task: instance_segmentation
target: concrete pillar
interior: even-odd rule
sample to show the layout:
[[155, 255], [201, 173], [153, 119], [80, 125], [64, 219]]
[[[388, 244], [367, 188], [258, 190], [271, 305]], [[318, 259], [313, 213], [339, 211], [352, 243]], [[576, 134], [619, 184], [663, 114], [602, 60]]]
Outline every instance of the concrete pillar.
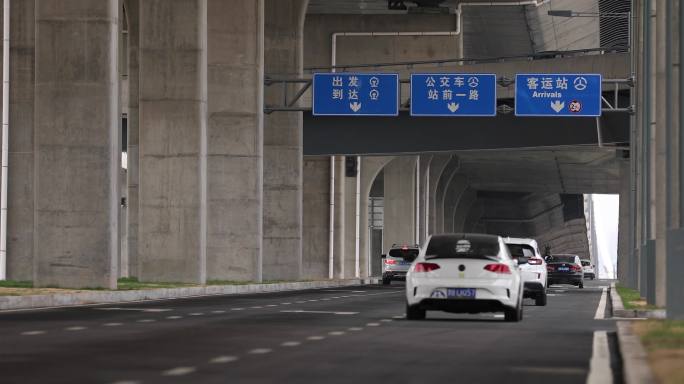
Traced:
[[347, 188], [347, 178], [345, 175], [345, 156], [335, 156], [335, 183], [334, 194], [335, 198], [334, 229], [334, 247], [333, 257], [334, 261], [333, 274], [335, 278], [343, 278], [345, 274], [346, 260], [348, 251], [347, 248], [347, 215], [346, 211], [353, 208], [347, 206], [346, 200]]
[[402, 156], [396, 158], [384, 168], [384, 217], [383, 250], [386, 251], [390, 248], [392, 244], [409, 244], [415, 242], [415, 178], [416, 156]]
[[477, 199], [477, 191], [469, 187], [467, 187], [462, 193], [460, 198], [454, 211], [453, 218], [453, 232], [465, 232], [465, 223], [468, 213], [470, 209]]
[[15, 0], [11, 2], [10, 43], [10, 103], [9, 118], [10, 124], [8, 189], [7, 278], [13, 280], [31, 280], [33, 276], [34, 218], [34, 86], [35, 68], [34, 64], [35, 54], [35, 0]]
[[262, 231], [263, 135], [263, 28], [264, 18], [263, 1], [217, 0], [208, 0], [207, 22], [208, 26], [208, 105], [207, 190], [208, 217], [207, 230], [207, 280], [261, 280]]
[[[300, 278], [302, 267], [302, 174], [303, 163], [302, 112], [278, 112], [266, 116], [264, 127], [264, 177], [263, 188], [264, 194], [263, 231], [263, 267], [264, 279], [278, 279], [291, 280]], [[301, 75], [303, 68], [303, 26], [308, 0], [265, 0], [265, 70], [267, 74], [285, 74], [293, 76]], [[273, 85], [266, 90], [266, 103], [280, 103], [282, 96], [282, 87]], [[287, 87], [291, 97], [295, 91], [295, 87]]]
[[344, 222], [345, 226], [344, 235], [344, 247], [345, 253], [343, 259], [344, 267], [340, 270], [345, 272], [340, 278], [353, 278], [355, 274], [356, 258], [356, 177], [347, 177], [344, 173], [343, 168], [340, 177], [344, 177]]
[[635, 288], [635, 282], [631, 281], [631, 269], [636, 268], [630, 256], [630, 241], [629, 237], [630, 231], [629, 225], [630, 205], [629, 201], [630, 191], [630, 165], [628, 161], [623, 161], [620, 165], [620, 173], [621, 181], [619, 199], [618, 248], [617, 257], [617, 264], [618, 280], [624, 285]]
[[681, 36], [680, 29], [682, 20], [678, 17], [682, 1], [674, 2], [674, 11], [671, 15], [673, 31], [673, 79], [671, 79], [673, 86], [673, 111], [674, 121], [673, 132], [675, 137], [671, 138], [673, 162], [672, 172], [674, 188], [673, 195], [673, 227], [668, 234], [667, 287], [667, 315], [669, 319], [684, 320], [684, 285], [681, 280], [681, 271], [684, 266], [684, 218], [680, 214], [682, 207], [684, 189], [680, 188], [682, 181], [681, 177], [682, 173], [680, 157], [684, 148], [680, 147], [682, 131], [682, 126], [679, 122], [680, 106], [680, 95], [684, 90], [679, 87], [681, 72], [681, 66], [679, 46]]
[[434, 233], [443, 233], [445, 230], [445, 225], [444, 220], [445, 216], [444, 207], [444, 202], [446, 194], [446, 190], [449, 185], [451, 180], [457, 172], [459, 167], [459, 159], [455, 156], [453, 156], [446, 165], [440, 177], [435, 189], [435, 222]]
[[118, 0], [91, 2], [74, 2], [62, 1], [36, 2], [35, 69], [35, 184], [34, 285], [41, 286], [116, 288], [118, 250], [118, 216], [119, 212], [118, 183], [120, 160], [118, 100], [117, 42]]
[[428, 175], [429, 180], [428, 185], [428, 192], [429, 196], [428, 203], [428, 233], [432, 234], [436, 233], [437, 213], [437, 203], [438, 197], [437, 188], [443, 176], [444, 171], [452, 156], [450, 155], [434, 155], [430, 163]]
[[419, 225], [419, 243], [422, 244], [426, 240], [427, 228], [429, 220], [428, 216], [429, 212], [429, 199], [430, 195], [429, 190], [429, 180], [430, 182], [429, 172], [431, 163], [434, 157], [433, 155], [422, 155], [419, 162], [420, 168], [420, 180], [418, 181], [419, 189], [419, 217], [418, 221]]
[[206, 36], [207, 0], [141, 0], [140, 15], [140, 196], [139, 244], [140, 278], [147, 281], [173, 281], [195, 283], [204, 283], [206, 279], [206, 220], [207, 88], [206, 67], [207, 63]]
[[303, 207], [303, 228], [302, 279], [328, 279], [328, 262], [330, 190], [330, 157], [305, 157], [303, 173], [303, 199], [306, 203]]
[[652, 126], [655, 136], [655, 160], [654, 165], [655, 171], [653, 180], [655, 191], [654, 197], [655, 225], [654, 237], [656, 241], [655, 264], [655, 289], [656, 305], [665, 306], [666, 292], [666, 262], [667, 256], [666, 237], [669, 224], [667, 219], [669, 207], [667, 205], [667, 180], [668, 176], [666, 168], [666, 150], [668, 143], [671, 139], [666, 134], [666, 121], [667, 101], [665, 97], [666, 83], [672, 80], [666, 78], [665, 44], [666, 38], [665, 20], [666, 16], [665, 7], [666, 0], [656, 0], [657, 9], [654, 28], [655, 42], [656, 64], [654, 74], [655, 78], [654, 109], [654, 115], [656, 124]]
[[374, 269], [370, 264], [374, 262], [376, 266], [380, 266], [380, 254], [371, 254], [370, 245], [369, 211], [370, 193], [376, 178], [386, 165], [392, 161], [395, 157], [363, 157], [362, 161], [361, 172], [361, 238], [360, 243], [361, 261], [361, 276], [365, 277], [369, 277]]
[[443, 208], [444, 224], [444, 232], [449, 232], [447, 233], [455, 232], [454, 218], [459, 201], [467, 187], [467, 177], [462, 174], [455, 174], [451, 179], [445, 193]]
[[121, 223], [127, 226], [128, 264], [128, 276], [139, 277], [138, 245], [139, 195], [139, 78], [139, 50], [140, 30], [139, 11], [140, 7], [139, 0], [126, 0], [125, 6], [128, 23], [128, 101], [127, 124], [127, 170], [126, 175], [127, 189], [126, 193], [127, 207], [127, 223]]

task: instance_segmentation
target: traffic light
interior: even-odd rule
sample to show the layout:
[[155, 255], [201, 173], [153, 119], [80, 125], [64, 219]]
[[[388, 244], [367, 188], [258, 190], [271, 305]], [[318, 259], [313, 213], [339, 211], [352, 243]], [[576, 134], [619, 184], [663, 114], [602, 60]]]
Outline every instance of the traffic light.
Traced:
[[346, 156], [345, 159], [345, 171], [346, 177], [356, 177], [357, 175], [358, 170], [357, 161], [357, 157], [355, 156]]

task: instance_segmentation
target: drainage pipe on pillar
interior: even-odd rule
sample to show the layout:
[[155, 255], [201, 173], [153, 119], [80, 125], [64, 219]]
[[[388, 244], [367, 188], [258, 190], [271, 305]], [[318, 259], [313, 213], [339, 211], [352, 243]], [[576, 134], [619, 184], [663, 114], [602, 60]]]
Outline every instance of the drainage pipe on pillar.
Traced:
[[418, 244], [420, 240], [419, 241], [420, 231], [420, 156], [416, 156], [416, 167], [415, 178], [416, 176], [415, 185], [415, 227], [414, 244]]
[[2, 152], [0, 198], [0, 280], [6, 280], [7, 250], [7, 202], [8, 180], [8, 158], [9, 116], [9, 72], [10, 24], [10, 0], [4, 0], [3, 5], [3, 61], [2, 126]]
[[334, 247], [335, 233], [334, 229], [335, 221], [335, 157], [331, 155], [330, 160], [330, 196], [329, 219], [330, 217], [329, 226], [329, 279], [334, 279]]
[[429, 218], [429, 203], [430, 187], [429, 189], [430, 176], [429, 178], [430, 173], [431, 163], [434, 157], [428, 163], [426, 168], [425, 179], [424, 193], [425, 197], [424, 206], [424, 239], [427, 240], [429, 233], [429, 224], [428, 226]]
[[651, 139], [650, 135], [651, 113], [650, 100], [652, 96], [651, 85], [651, 0], [643, 0], [643, 11], [644, 19], [643, 23], [644, 33], [643, 44], [642, 87], [643, 91], [642, 120], [642, 138], [641, 142], [643, 155], [642, 158], [642, 180], [643, 190], [642, 194], [643, 200], [642, 204], [643, 218], [643, 234], [642, 241], [644, 245], [651, 238], [650, 180], [650, 152]]
[[357, 156], [357, 165], [356, 184], [356, 188], [355, 227], [355, 277], [360, 279], [360, 229], [361, 221], [360, 217], [361, 203], [361, 162], [362, 164], [361, 156]]

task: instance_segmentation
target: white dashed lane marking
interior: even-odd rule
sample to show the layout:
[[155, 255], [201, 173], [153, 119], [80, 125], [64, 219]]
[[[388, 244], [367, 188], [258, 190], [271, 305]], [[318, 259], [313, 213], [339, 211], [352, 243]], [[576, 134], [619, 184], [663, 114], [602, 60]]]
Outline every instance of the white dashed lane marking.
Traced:
[[231, 308], [232, 311], [240, 311], [244, 310], [244, 308]]
[[275, 307], [278, 305], [274, 304], [269, 304], [271, 305], [266, 305], [266, 307]]
[[290, 305], [293, 303], [288, 302], [285, 302], [281, 303], [281, 305]]
[[327, 333], [332, 336], [340, 336], [345, 334], [345, 332], [341, 331], [334, 331]]
[[307, 337], [307, 341], [308, 340], [316, 341], [325, 339], [325, 337], [323, 336], [311, 336]]
[[250, 354], [266, 354], [272, 352], [272, 349], [266, 348], [255, 348], [257, 349], [253, 349], [248, 352]]
[[107, 323], [103, 324], [103, 326], [110, 327], [114, 327], [123, 325], [123, 323], [120, 323], [114, 322], [112, 323]]
[[138, 323], [147, 323], [156, 322], [156, 320], [154, 319], [140, 319], [142, 320], [137, 320]]
[[360, 312], [347, 312], [325, 311], [317, 311], [297, 310], [281, 310], [282, 313], [305, 313], [320, 314], [324, 314], [345, 315], [355, 315], [359, 313]]
[[301, 345], [301, 342], [293, 341], [282, 342], [281, 346], [286, 347], [293, 347]]
[[380, 326], [380, 323], [370, 322], [372, 323], [368, 323], [365, 325], [369, 326], [374, 327]]
[[177, 319], [181, 319], [183, 317], [181, 316], [170, 316], [166, 317], [166, 319], [173, 320]]
[[21, 335], [25, 335], [29, 336], [45, 334], [46, 332], [42, 330], [33, 330], [35, 331], [30, 331], [22, 332]]
[[222, 314], [226, 312], [227, 311], [221, 310], [215, 310], [211, 312], [214, 314]]
[[196, 367], [178, 367], [168, 370], [162, 372], [162, 375], [167, 376], [180, 376], [184, 375], [189, 374], [196, 371]]
[[86, 327], [80, 326], [71, 326], [73, 327], [69, 327], [65, 328], [65, 330], [70, 331], [79, 331], [87, 329]]
[[201, 316], [205, 314], [201, 312], [193, 312], [195, 313], [191, 313], [188, 315], [193, 316]]
[[381, 319], [380, 322], [390, 322], [393, 320], [389, 319]]
[[219, 356], [210, 360], [210, 363], [215, 364], [224, 364], [232, 362], [233, 362], [239, 359], [235, 356]]
[[365, 328], [359, 327], [352, 327], [347, 329], [350, 331], [361, 331]]

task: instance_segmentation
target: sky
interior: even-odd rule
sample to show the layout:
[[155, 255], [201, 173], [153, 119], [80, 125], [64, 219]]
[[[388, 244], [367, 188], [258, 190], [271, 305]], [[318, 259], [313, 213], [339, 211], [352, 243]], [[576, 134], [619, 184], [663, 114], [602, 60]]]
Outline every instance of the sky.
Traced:
[[593, 194], [589, 196], [593, 199], [594, 213], [598, 253], [598, 274], [600, 278], [607, 278], [611, 279], [615, 278], [617, 262], [618, 231], [619, 209], [619, 195]]

